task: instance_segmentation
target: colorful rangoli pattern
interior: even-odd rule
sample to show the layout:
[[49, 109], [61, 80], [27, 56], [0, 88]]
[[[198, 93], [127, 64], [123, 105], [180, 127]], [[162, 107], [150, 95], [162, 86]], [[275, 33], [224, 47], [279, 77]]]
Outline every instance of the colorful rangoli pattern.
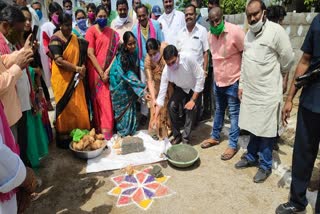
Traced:
[[142, 209], [147, 210], [151, 205], [154, 199], [172, 195], [174, 193], [166, 186], [163, 184], [171, 177], [167, 176], [164, 176], [160, 178], [156, 178], [149, 174], [151, 168], [147, 168], [141, 171], [137, 171], [132, 175], [122, 175], [110, 178], [116, 185], [113, 189], [108, 192], [109, 195], [117, 196], [118, 198], [116, 205], [118, 207], [126, 206], [131, 204], [135, 204]]

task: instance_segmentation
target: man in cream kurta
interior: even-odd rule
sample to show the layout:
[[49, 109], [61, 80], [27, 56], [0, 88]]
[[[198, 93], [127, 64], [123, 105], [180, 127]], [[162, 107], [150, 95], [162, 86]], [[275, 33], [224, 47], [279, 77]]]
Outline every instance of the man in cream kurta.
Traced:
[[239, 127], [250, 132], [250, 141], [248, 147], [248, 152], [241, 161], [234, 166], [237, 168], [245, 168], [257, 164], [259, 159], [258, 152], [260, 155], [259, 171], [254, 178], [254, 182], [259, 183], [264, 181], [271, 174], [272, 164], [272, 148], [276, 138], [280, 122], [280, 107], [281, 107], [283, 87], [282, 80], [284, 73], [288, 72], [291, 66], [293, 59], [293, 52], [289, 38], [284, 29], [278, 24], [268, 21], [265, 16], [265, 6], [263, 2], [259, 0], [251, 0], [248, 5], [246, 11], [250, 30], [247, 33], [244, 42], [244, 50], [242, 60], [241, 72], [239, 88], [239, 97], [241, 101], [239, 120]]

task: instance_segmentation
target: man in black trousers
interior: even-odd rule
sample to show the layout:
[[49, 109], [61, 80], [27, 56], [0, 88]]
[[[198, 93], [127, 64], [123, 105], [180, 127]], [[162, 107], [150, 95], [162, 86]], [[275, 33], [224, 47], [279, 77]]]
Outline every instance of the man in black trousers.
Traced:
[[[174, 92], [168, 103], [168, 110], [172, 126], [172, 130], [174, 138], [171, 142], [171, 144], [177, 144], [181, 142], [185, 143], [189, 143], [189, 138], [196, 119], [198, 106], [200, 105], [199, 95], [203, 90], [205, 78], [203, 69], [201, 67], [194, 58], [187, 54], [178, 54], [176, 47], [172, 45], [168, 45], [164, 50], [163, 54], [166, 65], [163, 71], [161, 78], [160, 88], [156, 102], [156, 107], [154, 120], [150, 123], [154, 125], [157, 124], [158, 117], [161, 107], [163, 107], [167, 91], [168, 83], [171, 82], [175, 84]], [[182, 126], [184, 130], [182, 134], [179, 132]], [[181, 115], [181, 106], [183, 106], [183, 115]]]
[[[296, 132], [293, 154], [292, 167], [292, 179], [290, 193], [290, 198], [289, 202], [279, 205], [275, 212], [278, 214], [290, 214], [304, 211], [308, 203], [306, 196], [306, 192], [312, 173], [315, 161], [319, 150], [320, 134], [319, 126], [320, 124], [320, 75], [317, 75], [304, 86], [301, 94], [298, 112]], [[320, 15], [318, 14], [314, 19], [307, 34], [302, 47], [303, 54], [296, 69], [294, 79], [293, 79], [287, 99], [282, 111], [282, 119], [284, 123], [286, 123], [292, 109], [292, 101], [298, 89], [295, 85], [295, 79], [300, 76], [312, 71], [320, 67], [320, 44], [319, 40], [320, 36]], [[316, 214], [320, 213], [320, 195], [318, 191], [316, 210]]]

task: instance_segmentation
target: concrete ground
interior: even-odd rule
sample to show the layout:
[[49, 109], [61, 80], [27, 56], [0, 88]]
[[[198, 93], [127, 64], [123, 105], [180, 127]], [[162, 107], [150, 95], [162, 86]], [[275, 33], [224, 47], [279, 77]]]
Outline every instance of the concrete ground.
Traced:
[[[50, 154], [42, 162], [42, 167], [36, 171], [43, 184], [38, 189], [39, 197], [25, 213], [30, 214], [71, 213], [79, 214], [86, 213], [159, 213], [220, 213], [269, 214], [273, 213], [279, 204], [287, 201], [288, 197], [290, 181], [290, 170], [292, 154], [292, 147], [288, 144], [292, 144], [294, 136], [296, 107], [293, 112], [287, 131], [283, 135], [283, 141], [278, 152], [274, 152], [274, 169], [272, 174], [265, 183], [259, 184], [253, 183], [252, 179], [258, 168], [251, 168], [240, 170], [235, 169], [234, 165], [240, 158], [248, 141], [248, 136], [242, 136], [239, 141], [241, 148], [234, 158], [229, 161], [220, 161], [220, 156], [227, 147], [227, 141], [228, 123], [223, 131], [222, 144], [205, 150], [200, 148], [200, 143], [209, 136], [212, 128], [212, 121], [201, 124], [193, 131], [191, 142], [200, 155], [200, 160], [193, 166], [187, 169], [178, 169], [168, 165], [166, 161], [158, 164], [162, 167], [163, 174], [171, 176], [166, 185], [177, 194], [161, 199], [156, 199], [148, 210], [144, 211], [134, 205], [118, 208], [115, 205], [118, 198], [107, 194], [114, 186], [109, 177], [122, 174], [125, 170], [119, 170], [88, 174], [85, 173], [86, 161], [75, 158], [70, 151], [58, 149], [54, 144], [50, 144]], [[316, 184], [319, 180], [319, 174], [320, 164], [318, 160], [315, 166], [314, 175], [309, 187], [314, 192]], [[315, 192], [308, 193], [311, 202], [315, 203]], [[311, 206], [308, 206], [307, 213], [313, 213]], [[135, 169], [141, 169], [147, 166], [139, 166]], [[53, 113], [50, 114], [53, 119]]]

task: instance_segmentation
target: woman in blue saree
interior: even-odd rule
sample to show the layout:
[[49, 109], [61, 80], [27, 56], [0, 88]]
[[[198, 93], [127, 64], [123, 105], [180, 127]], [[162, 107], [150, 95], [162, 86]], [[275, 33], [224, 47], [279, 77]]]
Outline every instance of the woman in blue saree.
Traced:
[[145, 92], [146, 85], [140, 81], [138, 75], [139, 67], [139, 63], [137, 55], [136, 46], [136, 41], [135, 37], [132, 32], [127, 31], [123, 36], [123, 43], [119, 50], [116, 57], [110, 70], [110, 75], [109, 79], [112, 102], [117, 132], [121, 137], [129, 135], [133, 135], [136, 131], [137, 126], [136, 107], [136, 103], [139, 99], [143, 99], [146, 94], [146, 90]]

